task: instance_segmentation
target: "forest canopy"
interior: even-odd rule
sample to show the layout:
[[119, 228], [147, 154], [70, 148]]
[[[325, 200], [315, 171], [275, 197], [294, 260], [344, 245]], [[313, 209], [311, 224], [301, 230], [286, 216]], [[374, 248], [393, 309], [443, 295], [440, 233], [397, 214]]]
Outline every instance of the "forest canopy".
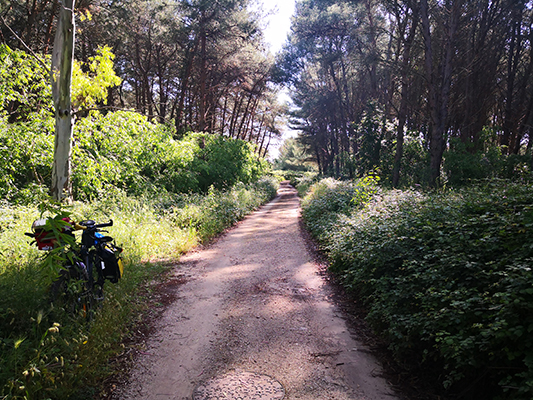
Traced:
[[381, 175], [382, 181], [394, 186], [416, 184], [463, 184], [470, 179], [523, 176], [531, 170], [531, 112], [533, 108], [533, 59], [532, 32], [533, 2], [523, 0], [445, 0], [303, 0], [298, 1], [288, 42], [279, 58], [276, 73], [277, 79], [290, 85], [295, 105], [292, 115], [292, 126], [301, 132], [300, 140], [307, 148], [323, 174], [338, 177], [355, 177], [373, 171]]
[[[151, 120], [174, 126], [177, 138], [189, 131], [217, 133], [258, 144], [258, 153], [265, 154], [272, 138], [279, 135], [279, 118], [282, 108], [278, 103], [276, 95], [277, 88], [270, 79], [274, 59], [266, 47], [260, 26], [263, 16], [247, 0], [197, 1], [181, 1], [170, 3], [156, 0], [152, 1], [115, 2], [81, 1], [75, 5], [76, 23], [75, 59], [83, 66], [82, 71], [89, 72], [98, 58], [113, 55], [114, 72], [119, 79], [107, 88], [105, 97], [98, 100], [96, 104], [82, 104], [87, 108], [98, 107], [105, 110], [130, 109], [145, 115]], [[0, 2], [2, 17], [0, 41], [14, 49], [30, 53], [44, 61], [51, 53], [58, 16], [58, 2], [54, 0], [37, 0], [31, 3], [20, 1]], [[4, 111], [11, 115], [13, 103], [4, 106]]]
[[[531, 112], [533, 108], [533, 54], [531, 42], [533, 2], [524, 0], [483, 1], [387, 0], [297, 0], [290, 34], [283, 50], [274, 56], [268, 50], [262, 30], [264, 22], [261, 8], [249, 0], [189, 1], [168, 2], [153, 0], [145, 2], [78, 2], [75, 8], [77, 24], [75, 57], [88, 73], [90, 64], [103, 48], [114, 55], [114, 71], [121, 82], [106, 89], [106, 96], [94, 105], [108, 110], [133, 109], [153, 121], [174, 126], [176, 139], [189, 131], [205, 131], [256, 143], [258, 154], [265, 155], [273, 138], [279, 137], [284, 107], [277, 102], [280, 84], [289, 88], [293, 102], [291, 126], [300, 132], [299, 140], [308, 158], [323, 175], [351, 178], [373, 171], [391, 186], [461, 184], [480, 178], [526, 176], [531, 169]], [[13, 49], [29, 50], [43, 59], [50, 53], [57, 22], [58, 3], [54, 0], [37, 0], [31, 3], [16, 0], [2, 8], [1, 40]], [[4, 109], [11, 114], [13, 102]]]

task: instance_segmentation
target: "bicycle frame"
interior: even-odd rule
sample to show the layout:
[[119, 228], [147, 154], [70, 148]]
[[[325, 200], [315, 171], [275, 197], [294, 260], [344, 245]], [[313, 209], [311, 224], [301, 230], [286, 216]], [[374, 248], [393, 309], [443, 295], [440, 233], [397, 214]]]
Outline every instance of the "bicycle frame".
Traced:
[[[66, 262], [51, 288], [52, 302], [60, 296], [64, 297], [64, 301], [66, 308], [71, 309], [76, 312], [81, 308], [85, 317], [89, 318], [93, 300], [100, 301], [104, 300], [103, 289], [106, 278], [115, 284], [121, 276], [123, 271], [122, 260], [116, 255], [123, 251], [112, 243], [113, 237], [102, 235], [102, 228], [113, 226], [112, 219], [108, 223], [96, 224], [93, 220], [88, 220], [77, 223], [72, 223], [68, 220], [64, 220], [66, 224], [62, 232], [72, 236], [72, 245], [75, 241], [74, 230], [82, 230], [79, 247], [70, 249], [72, 255], [68, 257], [71, 262]], [[52, 250], [59, 245], [59, 238], [46, 229], [46, 220], [36, 220], [32, 226], [33, 233], [24, 233], [35, 240], [35, 243], [40, 250]], [[106, 258], [111, 253], [116, 263], [117, 268], [112, 272], [106, 271]], [[76, 295], [71, 293], [70, 284], [74, 281], [78, 281]]]

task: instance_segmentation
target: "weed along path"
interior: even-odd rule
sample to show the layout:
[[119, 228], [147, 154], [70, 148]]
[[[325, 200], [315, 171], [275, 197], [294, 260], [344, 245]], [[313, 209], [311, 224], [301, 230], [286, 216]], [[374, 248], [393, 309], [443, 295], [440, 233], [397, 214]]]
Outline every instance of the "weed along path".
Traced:
[[173, 274], [188, 281], [177, 288], [176, 299], [166, 310], [142, 352], [126, 386], [118, 390], [120, 399], [166, 400], [203, 399], [253, 400], [292, 399], [326, 400], [363, 399], [373, 400], [394, 399], [394, 394], [380, 374], [380, 368], [366, 349], [348, 330], [344, 319], [330, 298], [331, 290], [321, 276], [300, 232], [299, 217], [299, 200], [295, 190], [286, 184], [280, 188], [278, 197], [246, 219], [208, 248], [183, 256]]

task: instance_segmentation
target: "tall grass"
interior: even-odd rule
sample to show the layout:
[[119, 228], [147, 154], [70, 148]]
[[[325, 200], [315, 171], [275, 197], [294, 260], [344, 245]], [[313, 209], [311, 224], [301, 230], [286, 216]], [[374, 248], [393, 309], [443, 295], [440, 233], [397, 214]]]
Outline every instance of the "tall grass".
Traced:
[[29, 244], [30, 239], [24, 236], [39, 213], [33, 207], [16, 207], [5, 204], [0, 208], [0, 331], [0, 399], [89, 399], [98, 391], [98, 384], [113, 371], [106, 361], [122, 351], [121, 342], [135, 325], [136, 320], [146, 307], [145, 296], [149, 295], [151, 281], [160, 279], [172, 263], [165, 261], [178, 259], [179, 255], [201, 242], [207, 241], [273, 197], [276, 192], [276, 182], [266, 179], [250, 185], [237, 185], [229, 191], [210, 190], [207, 195], [165, 195], [134, 198], [119, 192], [105, 199], [87, 203], [76, 203], [69, 209], [74, 220], [92, 219], [103, 223], [113, 218], [114, 225], [107, 229], [118, 245], [124, 247], [125, 272], [122, 280], [116, 285], [107, 283], [104, 290], [106, 298], [90, 325], [51, 308], [48, 297], [48, 281], [41, 262], [43, 254]]

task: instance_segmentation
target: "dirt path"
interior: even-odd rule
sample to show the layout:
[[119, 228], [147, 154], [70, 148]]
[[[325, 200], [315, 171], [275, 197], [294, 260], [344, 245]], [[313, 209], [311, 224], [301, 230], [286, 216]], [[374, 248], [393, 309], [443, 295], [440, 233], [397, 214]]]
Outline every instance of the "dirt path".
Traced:
[[336, 399], [394, 399], [391, 389], [380, 376], [380, 368], [365, 348], [348, 331], [340, 312], [329, 299], [330, 290], [318, 273], [301, 235], [299, 225], [299, 201], [294, 189], [284, 184], [276, 199], [246, 219], [209, 248], [183, 256], [175, 272], [177, 276], [187, 276], [187, 283], [179, 287], [176, 300], [165, 312], [156, 333], [150, 340], [131, 376], [129, 384], [121, 390], [121, 399], [165, 400], [199, 399], [304, 399], [315, 400]]

